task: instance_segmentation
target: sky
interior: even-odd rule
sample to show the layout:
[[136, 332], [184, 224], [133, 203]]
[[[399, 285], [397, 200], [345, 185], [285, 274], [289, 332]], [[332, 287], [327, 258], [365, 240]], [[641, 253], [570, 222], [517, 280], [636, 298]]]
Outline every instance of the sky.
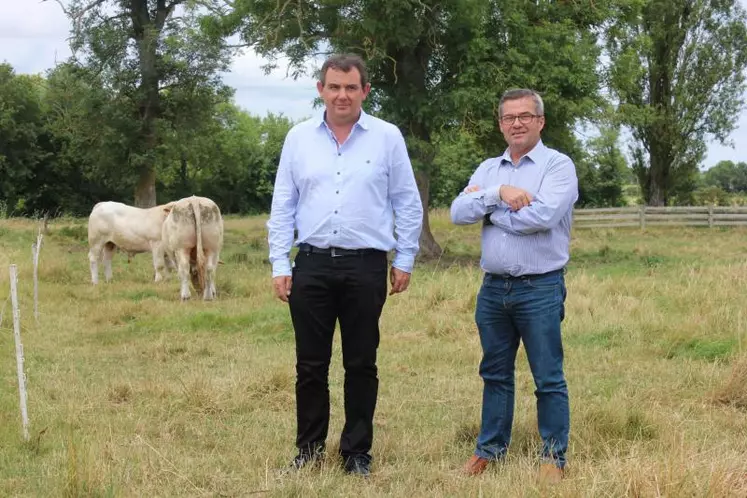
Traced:
[[[53, 0], [0, 0], [0, 62], [10, 63], [18, 74], [41, 74], [63, 61], [71, 54], [68, 44], [69, 22], [58, 3]], [[302, 77], [294, 80], [286, 74], [283, 66], [266, 76], [261, 68], [264, 61], [249, 51], [233, 60], [230, 70], [223, 75], [223, 81], [235, 89], [235, 103], [252, 114], [263, 116], [268, 113], [282, 114], [294, 120], [310, 116], [316, 112], [312, 102], [317, 95], [314, 78]], [[716, 142], [708, 143], [708, 150], [703, 164], [707, 169], [722, 160], [747, 161], [747, 151], [739, 147], [724, 146]], [[747, 112], [742, 112], [738, 119], [737, 128], [728, 138], [735, 144], [747, 144]]]

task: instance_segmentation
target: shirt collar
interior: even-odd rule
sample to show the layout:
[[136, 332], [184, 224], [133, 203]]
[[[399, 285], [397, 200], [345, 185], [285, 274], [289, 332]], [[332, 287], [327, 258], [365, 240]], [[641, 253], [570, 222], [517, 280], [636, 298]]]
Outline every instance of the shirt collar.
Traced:
[[[519, 163], [521, 163], [522, 159], [527, 158], [536, 164], [541, 163], [545, 155], [547, 149], [544, 145], [541, 138], [536, 145], [530, 151], [520, 158]], [[508, 147], [500, 158], [500, 163], [507, 162], [513, 164], [510, 153]]]
[[[370, 117], [362, 108], [360, 115], [354, 127], [359, 127], [367, 131], [369, 128], [369, 123]], [[326, 114], [326, 110], [320, 112], [317, 116], [317, 126], [323, 126], [328, 127], [325, 120]]]

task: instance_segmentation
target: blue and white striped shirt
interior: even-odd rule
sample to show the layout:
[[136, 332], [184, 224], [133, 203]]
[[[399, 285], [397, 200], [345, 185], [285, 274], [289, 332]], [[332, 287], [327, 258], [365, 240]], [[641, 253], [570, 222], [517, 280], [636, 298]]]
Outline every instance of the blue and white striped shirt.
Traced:
[[[481, 163], [470, 179], [469, 186], [479, 186], [479, 191], [460, 194], [451, 205], [451, 221], [458, 225], [482, 222], [488, 213], [491, 224], [486, 224], [482, 229], [482, 240], [481, 267], [485, 272], [518, 276], [532, 274], [540, 274], [563, 268], [569, 260], [569, 248], [573, 206], [578, 198], [578, 182], [574, 164], [568, 156], [547, 147], [541, 141], [514, 165], [507, 149], [501, 157], [487, 159]], [[527, 190], [533, 197], [531, 204], [515, 212], [498, 197], [500, 185], [509, 185]]]
[[396, 250], [392, 266], [411, 273], [418, 250], [423, 217], [423, 209], [403, 136], [397, 126], [362, 112], [348, 139], [339, 146], [322, 115], [295, 125], [286, 136], [277, 173], [270, 217], [267, 223], [273, 277], [292, 275], [289, 254], [293, 244], [294, 228], [298, 230], [297, 244], [306, 243], [323, 248], [333, 247], [349, 249], [371, 248], [385, 251]]

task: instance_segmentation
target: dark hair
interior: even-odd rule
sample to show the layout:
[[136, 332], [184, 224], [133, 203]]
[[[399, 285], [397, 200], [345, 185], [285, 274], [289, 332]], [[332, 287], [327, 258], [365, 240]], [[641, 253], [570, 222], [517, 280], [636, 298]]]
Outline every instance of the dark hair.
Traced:
[[319, 78], [323, 86], [325, 83], [325, 78], [327, 71], [331, 68], [348, 73], [351, 69], [356, 68], [360, 74], [361, 82], [361, 87], [365, 87], [368, 82], [368, 76], [365, 64], [360, 56], [353, 54], [336, 54], [327, 59], [322, 66]]
[[512, 89], [505, 92], [501, 98], [499, 104], [499, 117], [503, 115], [503, 105], [505, 101], [512, 100], [516, 100], [528, 97], [533, 98], [535, 105], [535, 113], [540, 116], [544, 115], [544, 105], [541, 96], [535, 91], [528, 89]]

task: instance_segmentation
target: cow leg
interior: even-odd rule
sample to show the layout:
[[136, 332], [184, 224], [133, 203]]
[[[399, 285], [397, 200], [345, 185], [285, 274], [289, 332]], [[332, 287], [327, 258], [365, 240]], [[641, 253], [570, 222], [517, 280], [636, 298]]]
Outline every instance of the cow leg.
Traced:
[[162, 248], [160, 244], [159, 244], [152, 248], [152, 255], [154, 270], [154, 281], [159, 282], [163, 280], [164, 276], [162, 272], [166, 272], [166, 267], [165, 262], [166, 254]]
[[206, 274], [205, 283], [205, 287], [203, 295], [203, 300], [211, 300], [215, 298], [217, 293], [216, 291], [215, 278], [218, 261], [218, 254], [214, 251], [208, 251], [206, 259], [206, 266], [205, 270]]
[[176, 268], [176, 264], [175, 264], [173, 255], [172, 255], [165, 251], [164, 256], [164, 262], [167, 270], [175, 270]]
[[181, 287], [180, 292], [180, 296], [182, 301], [190, 299], [191, 295], [189, 286], [190, 268], [190, 257], [189, 250], [183, 249], [178, 249], [175, 253], [179, 278]]
[[114, 251], [116, 246], [110, 242], [109, 242], [104, 245], [103, 251], [104, 273], [106, 282], [112, 281], [112, 259]]
[[89, 250], [88, 256], [89, 258], [91, 277], [91, 281], [94, 285], [98, 284], [98, 262], [101, 256], [102, 248], [100, 245], [93, 245]]

